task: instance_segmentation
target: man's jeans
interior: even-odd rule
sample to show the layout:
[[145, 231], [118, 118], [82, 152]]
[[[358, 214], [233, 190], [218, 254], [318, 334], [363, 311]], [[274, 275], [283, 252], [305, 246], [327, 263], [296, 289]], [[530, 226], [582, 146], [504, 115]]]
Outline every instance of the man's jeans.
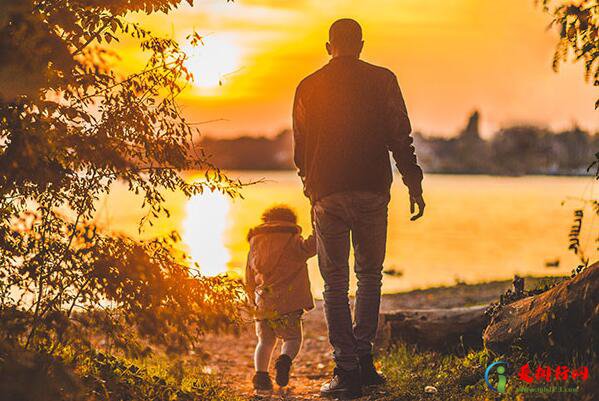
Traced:
[[[316, 236], [319, 268], [325, 282], [324, 291], [324, 304], [330, 342], [334, 349], [334, 358], [337, 366], [345, 370], [357, 369], [358, 356], [369, 355], [372, 351], [372, 344], [377, 330], [381, 291], [383, 262], [385, 255], [389, 194], [358, 191], [334, 193], [317, 201], [313, 206], [313, 217]], [[349, 285], [349, 271], [350, 231], [355, 257], [355, 270], [358, 285], [354, 310], [354, 323], [352, 324], [348, 295]]]

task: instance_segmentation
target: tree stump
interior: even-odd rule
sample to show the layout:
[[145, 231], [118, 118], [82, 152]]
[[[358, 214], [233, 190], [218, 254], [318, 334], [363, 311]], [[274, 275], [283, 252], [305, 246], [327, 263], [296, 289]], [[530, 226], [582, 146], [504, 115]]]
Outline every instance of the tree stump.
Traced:
[[516, 301], [501, 308], [484, 331], [483, 337], [485, 346], [495, 352], [504, 353], [513, 345], [519, 345], [532, 352], [563, 351], [570, 352], [575, 349], [596, 352], [599, 333], [599, 263], [595, 263], [574, 278], [566, 281], [543, 293]]

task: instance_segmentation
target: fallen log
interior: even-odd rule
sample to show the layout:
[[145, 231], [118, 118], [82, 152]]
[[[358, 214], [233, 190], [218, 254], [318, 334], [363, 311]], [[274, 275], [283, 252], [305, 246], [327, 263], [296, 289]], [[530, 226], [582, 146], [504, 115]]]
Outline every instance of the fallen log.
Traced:
[[595, 263], [574, 278], [563, 282], [543, 293], [516, 301], [500, 308], [484, 331], [483, 338], [485, 346], [495, 352], [504, 353], [514, 344], [533, 352], [562, 351], [571, 351], [575, 349], [586, 351], [597, 349], [599, 332], [599, 263]]
[[485, 312], [487, 306], [474, 306], [461, 308], [441, 309], [398, 310], [381, 314], [381, 333], [379, 345], [385, 347], [398, 342], [417, 345], [422, 348], [445, 352], [460, 349], [474, 349], [482, 347], [482, 332], [488, 322]]

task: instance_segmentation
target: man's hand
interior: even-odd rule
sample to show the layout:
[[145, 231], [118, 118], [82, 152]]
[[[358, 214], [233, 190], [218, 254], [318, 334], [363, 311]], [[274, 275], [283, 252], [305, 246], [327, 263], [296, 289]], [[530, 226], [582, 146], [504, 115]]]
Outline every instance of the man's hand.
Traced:
[[[423, 216], [425, 207], [425, 202], [421, 194], [418, 196], [410, 196], [410, 211], [412, 215], [410, 219], [412, 221], [414, 221], [418, 219]], [[415, 211], [415, 208], [416, 204], [418, 207], [418, 213], [414, 215]]]

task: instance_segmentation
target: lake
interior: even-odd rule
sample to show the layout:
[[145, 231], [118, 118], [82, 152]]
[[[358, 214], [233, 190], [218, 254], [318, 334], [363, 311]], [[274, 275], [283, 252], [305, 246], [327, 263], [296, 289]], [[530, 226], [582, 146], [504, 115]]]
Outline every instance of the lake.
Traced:
[[[440, 175], [428, 174], [423, 184], [427, 208], [423, 218], [415, 222], [409, 220], [408, 194], [399, 177], [395, 177], [390, 205], [387, 253], [385, 269], [401, 272], [400, 276], [384, 275], [383, 289], [386, 293], [433, 286], [454, 284], [458, 281], [475, 282], [511, 278], [514, 274], [553, 275], [569, 273], [578, 260], [568, 249], [568, 236], [574, 209], [583, 204], [574, 198], [593, 198], [594, 179], [587, 177], [546, 177], [542, 176], [508, 177]], [[311, 232], [308, 200], [303, 197], [300, 180], [293, 171], [246, 171], [228, 173], [246, 182], [262, 179], [260, 183], [243, 188], [244, 199], [231, 199], [219, 194], [208, 194], [187, 200], [180, 194], [169, 194], [166, 201], [172, 217], [161, 219], [152, 227], [147, 227], [142, 234], [138, 233], [141, 200], [128, 193], [124, 186], [117, 185], [109, 196], [98, 203], [97, 223], [110, 230], [144, 238], [165, 234], [175, 229], [183, 235], [183, 245], [205, 274], [212, 275], [226, 271], [238, 275], [243, 274], [248, 247], [246, 236], [250, 227], [259, 223], [261, 213], [266, 207], [278, 203], [287, 203], [296, 210], [305, 233]], [[589, 208], [582, 237], [584, 251], [593, 261], [599, 257], [595, 241], [599, 227]], [[315, 257], [309, 261], [310, 275], [315, 296], [320, 297], [322, 284]], [[548, 268], [545, 263], [560, 260], [559, 267]]]

